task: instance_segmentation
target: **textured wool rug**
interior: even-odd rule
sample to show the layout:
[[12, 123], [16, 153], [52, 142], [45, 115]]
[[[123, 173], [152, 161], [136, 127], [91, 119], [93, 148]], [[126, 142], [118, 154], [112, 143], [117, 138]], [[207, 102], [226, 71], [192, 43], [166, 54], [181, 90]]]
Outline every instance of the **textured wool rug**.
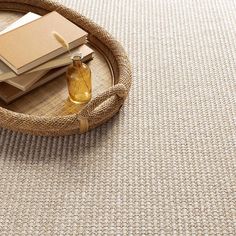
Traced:
[[133, 66], [134, 78], [132, 89], [128, 100], [119, 115], [106, 124], [84, 135], [76, 135], [65, 137], [36, 137], [1, 129], [0, 140], [0, 235], [236, 235], [235, 221], [236, 163], [236, 1], [230, 0], [104, 0], [62, 0], [61, 2], [91, 18], [110, 32], [124, 45], [130, 57]]

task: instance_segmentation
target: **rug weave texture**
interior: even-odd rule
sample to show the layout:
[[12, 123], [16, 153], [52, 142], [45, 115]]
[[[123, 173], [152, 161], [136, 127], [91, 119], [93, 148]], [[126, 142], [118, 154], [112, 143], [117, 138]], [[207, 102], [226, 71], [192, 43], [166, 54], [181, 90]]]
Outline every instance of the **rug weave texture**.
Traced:
[[134, 75], [132, 88], [129, 97], [119, 115], [100, 127], [83, 135], [75, 135], [64, 137], [37, 137], [0, 129], [0, 235], [164, 235], [236, 235], [236, 103], [236, 1], [228, 0], [60, 0], [63, 4], [80, 12], [104, 27], [121, 42], [130, 57]]

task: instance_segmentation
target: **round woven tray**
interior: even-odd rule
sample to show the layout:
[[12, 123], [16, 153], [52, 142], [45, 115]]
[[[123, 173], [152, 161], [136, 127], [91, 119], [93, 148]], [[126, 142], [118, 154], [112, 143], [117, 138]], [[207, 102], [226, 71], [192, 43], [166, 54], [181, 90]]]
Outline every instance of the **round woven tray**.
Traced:
[[126, 97], [127, 97], [131, 84], [131, 72], [129, 60], [124, 50], [118, 41], [117, 41], [108, 33], [104, 29], [80, 14], [57, 3], [47, 0], [36, 1], [22, 0], [0, 0], [0, 11], [9, 11], [25, 13], [30, 11], [42, 15], [46, 14], [51, 11], [56, 11], [68, 19], [88, 32], [88, 39], [89, 43], [101, 52], [107, 60], [112, 72], [113, 81], [113, 85], [95, 96], [90, 102], [76, 113], [64, 115], [55, 115], [51, 116], [43, 115], [39, 112], [40, 115], [34, 114], [28, 114], [10, 109], [6, 106], [0, 106], [0, 126], [6, 128], [21, 132], [30, 133], [36, 135], [65, 135], [77, 133], [83, 133], [100, 125], [106, 122], [118, 112], [123, 104]]

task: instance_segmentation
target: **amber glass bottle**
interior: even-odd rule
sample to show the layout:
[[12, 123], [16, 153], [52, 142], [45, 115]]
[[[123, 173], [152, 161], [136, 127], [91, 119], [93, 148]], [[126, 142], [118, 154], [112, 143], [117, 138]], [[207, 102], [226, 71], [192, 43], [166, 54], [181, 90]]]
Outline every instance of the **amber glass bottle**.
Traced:
[[78, 54], [80, 55], [73, 56], [72, 60], [72, 64], [68, 67], [66, 75], [67, 82], [69, 95], [70, 100], [74, 103], [79, 104], [87, 103], [91, 98], [92, 96], [92, 89], [91, 72], [90, 68], [85, 64], [81, 62], [82, 56], [82, 55]]

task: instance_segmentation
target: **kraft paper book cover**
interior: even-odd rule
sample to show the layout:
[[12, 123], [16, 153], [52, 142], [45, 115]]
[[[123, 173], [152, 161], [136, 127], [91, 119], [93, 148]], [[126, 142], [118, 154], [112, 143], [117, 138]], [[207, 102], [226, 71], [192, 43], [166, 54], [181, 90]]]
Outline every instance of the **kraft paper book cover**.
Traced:
[[[47, 70], [25, 74], [20, 75], [6, 81], [6, 83], [8, 83], [22, 90], [26, 90], [44, 75], [49, 71]], [[4, 33], [8, 32], [23, 25], [33, 21], [41, 17], [40, 15], [30, 12], [29, 12], [23, 16], [16, 21], [0, 32], [0, 35]], [[1, 72], [1, 68], [2, 62], [0, 65], [0, 74]], [[3, 66], [4, 67], [5, 63]]]
[[74, 48], [86, 42], [87, 33], [83, 30], [62, 16], [58, 13], [54, 11], [42, 17], [24, 25], [15, 29], [0, 35], [0, 59], [12, 69], [16, 74], [20, 74], [32, 69], [33, 68], [67, 51], [53, 38], [52, 32], [55, 31], [62, 35], [69, 44], [70, 48]]

